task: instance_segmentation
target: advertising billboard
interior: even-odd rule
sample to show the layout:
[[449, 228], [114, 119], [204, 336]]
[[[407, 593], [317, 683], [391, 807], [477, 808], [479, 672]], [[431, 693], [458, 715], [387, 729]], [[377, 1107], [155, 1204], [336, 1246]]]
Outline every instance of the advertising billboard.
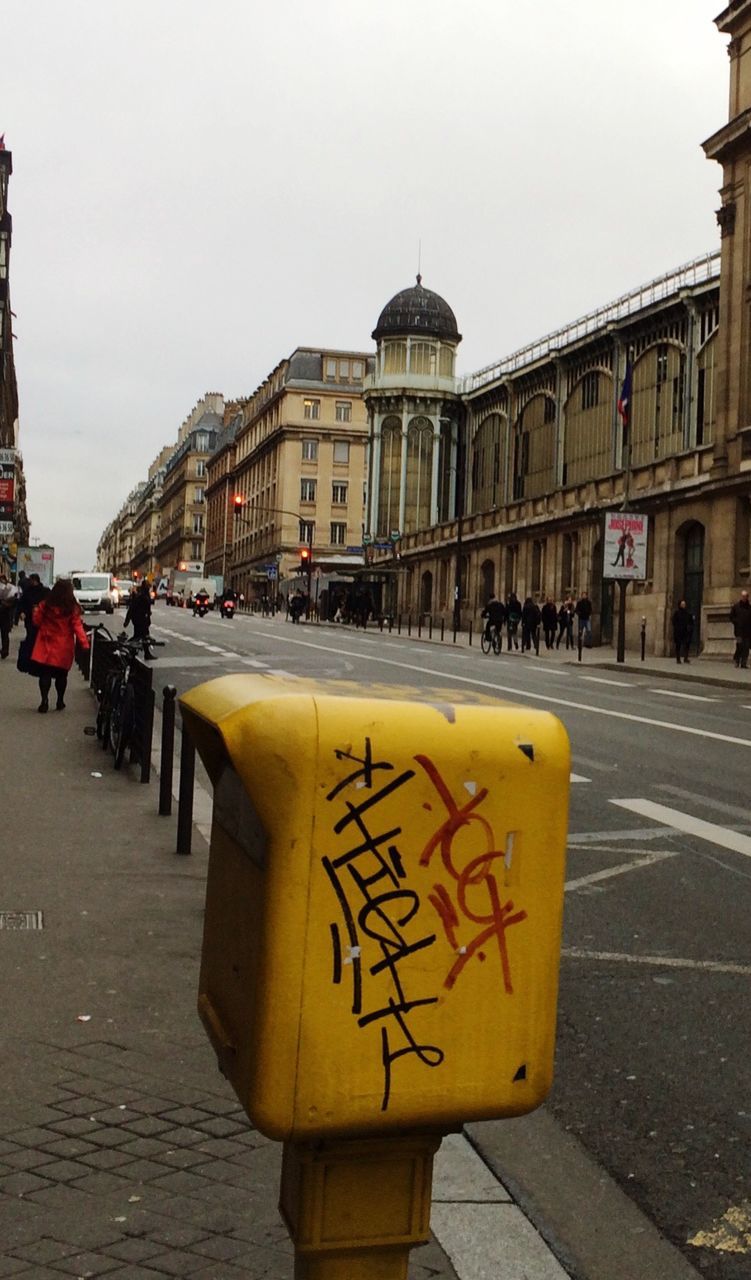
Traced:
[[610, 579], [645, 580], [647, 572], [648, 516], [630, 511], [619, 511], [605, 514], [603, 578]]
[[17, 552], [17, 573], [22, 571], [28, 576], [32, 573], [38, 573], [43, 586], [50, 587], [54, 584], [54, 549], [50, 547], [27, 547], [19, 546]]

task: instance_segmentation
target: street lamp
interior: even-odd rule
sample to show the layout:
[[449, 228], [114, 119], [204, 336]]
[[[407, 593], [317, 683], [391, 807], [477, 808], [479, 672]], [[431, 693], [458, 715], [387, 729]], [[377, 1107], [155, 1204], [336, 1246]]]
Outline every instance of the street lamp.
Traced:
[[[311, 579], [313, 555], [313, 522], [307, 522], [308, 528], [307, 546], [303, 547], [300, 552], [300, 559], [301, 567], [307, 576], [307, 594], [306, 617], [310, 616], [311, 590]], [[302, 517], [299, 511], [295, 512], [287, 509], [259, 505], [252, 503], [248, 508], [253, 512], [288, 515], [302, 523]], [[246, 505], [246, 501], [241, 494], [235, 494], [233, 501], [235, 509], [235, 517], [248, 525], [252, 523], [248, 518], [238, 515], [239, 511]]]

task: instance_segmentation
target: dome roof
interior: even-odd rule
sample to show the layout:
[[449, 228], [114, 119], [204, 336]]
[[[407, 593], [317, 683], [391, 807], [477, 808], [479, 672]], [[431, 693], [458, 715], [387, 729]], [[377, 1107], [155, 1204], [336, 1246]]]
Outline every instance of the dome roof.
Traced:
[[382, 311], [372, 337], [377, 341], [386, 336], [410, 334], [428, 336], [457, 342], [461, 340], [454, 314], [447, 302], [437, 294], [423, 287], [422, 278], [418, 273], [415, 285], [396, 294], [387, 304]]

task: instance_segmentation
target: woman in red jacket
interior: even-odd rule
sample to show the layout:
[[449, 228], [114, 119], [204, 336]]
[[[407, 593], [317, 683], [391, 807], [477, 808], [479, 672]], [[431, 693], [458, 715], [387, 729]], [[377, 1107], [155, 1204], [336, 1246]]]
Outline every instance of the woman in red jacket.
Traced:
[[68, 578], [57, 581], [45, 599], [36, 606], [33, 613], [33, 623], [38, 629], [31, 657], [38, 670], [41, 701], [38, 711], [45, 714], [48, 710], [48, 697], [53, 678], [57, 694], [56, 710], [61, 711], [65, 706], [64, 697], [67, 685], [68, 673], [73, 663], [76, 639], [84, 648], [89, 649], [89, 641], [81, 621], [81, 609], [76, 600], [72, 583]]

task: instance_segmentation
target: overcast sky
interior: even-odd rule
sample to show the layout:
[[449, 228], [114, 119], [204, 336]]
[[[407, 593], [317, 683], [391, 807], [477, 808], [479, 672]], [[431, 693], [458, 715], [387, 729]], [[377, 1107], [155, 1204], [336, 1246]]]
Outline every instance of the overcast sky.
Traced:
[[21, 432], [33, 536], [56, 545], [58, 571], [92, 565], [100, 533], [203, 393], [250, 394], [279, 360], [300, 344], [371, 349], [370, 335], [384, 302], [414, 280], [420, 239], [424, 282], [452, 304], [463, 336], [458, 371], [468, 373], [660, 274], [720, 245], [714, 216], [722, 171], [704, 158], [699, 144], [727, 120], [727, 42], [712, 25], [723, 0], [462, 0], [213, 0], [4, 0], [0, 127], [14, 156], [9, 202], [14, 221], [10, 279], [15, 320]]

